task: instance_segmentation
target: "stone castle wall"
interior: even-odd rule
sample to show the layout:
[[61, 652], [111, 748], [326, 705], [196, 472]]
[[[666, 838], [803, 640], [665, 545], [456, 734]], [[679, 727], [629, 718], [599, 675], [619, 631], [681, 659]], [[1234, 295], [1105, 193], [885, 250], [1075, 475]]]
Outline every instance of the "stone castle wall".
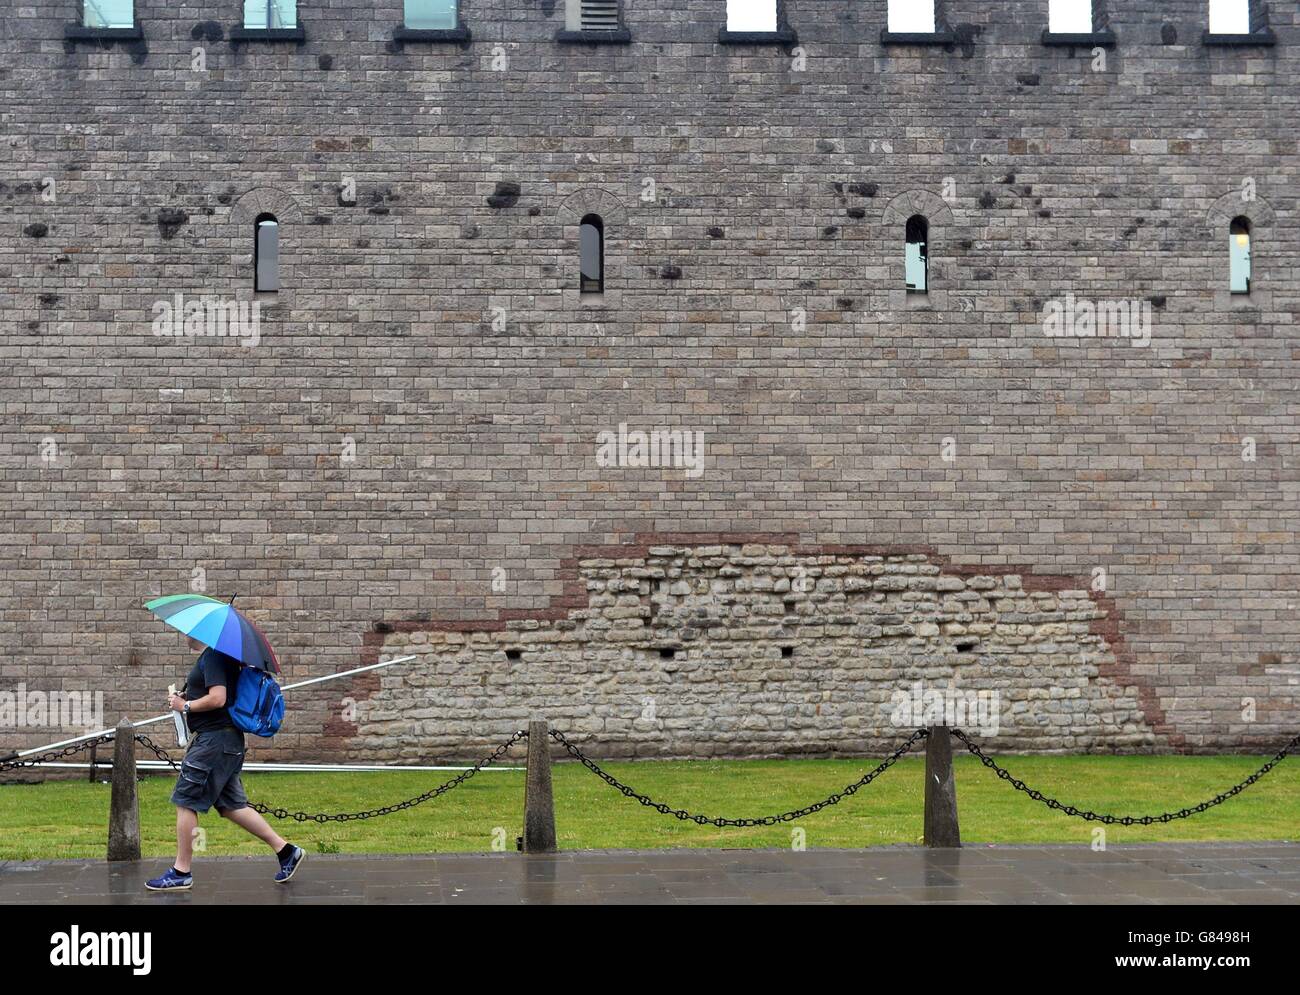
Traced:
[[[563, 3], [463, 0], [469, 43], [398, 43], [401, 1], [301, 0], [303, 43], [230, 43], [240, 3], [137, 0], [142, 42], [65, 41], [75, 2], [6, 5], [0, 22], [0, 688], [104, 691], [106, 720], [152, 715], [191, 662], [178, 639], [138, 608], [149, 595], [198, 588], [238, 600], [273, 637], [290, 681], [357, 666], [424, 636], [427, 664], [298, 694], [287, 729], [263, 755], [303, 758], [467, 755], [533, 709], [560, 708], [613, 750], [678, 756], [873, 750], [889, 738], [878, 707], [912, 673], [1002, 687], [1014, 709], [1005, 743], [1028, 749], [1266, 750], [1300, 728], [1297, 361], [1300, 18], [1294, 4], [1268, 3], [1275, 47], [1207, 48], [1201, 0], [1105, 4], [1117, 45], [1103, 52], [1044, 46], [1045, 1], [944, 0], [952, 46], [882, 45], [883, 1], [786, 0], [798, 46], [719, 45], [723, 0], [627, 2], [628, 46], [557, 44]], [[180, 295], [260, 304], [259, 343], [154, 335], [156, 306]], [[597, 439], [619, 427], [703, 432], [703, 471], [600, 464]], [[1045, 335], [1044, 309], [1067, 301], [1132, 304], [1150, 316], [1150, 344]], [[598, 299], [577, 294], [578, 221], [590, 210], [606, 220], [606, 288]], [[252, 293], [252, 224], [263, 210], [281, 220], [282, 291]], [[903, 223], [917, 210], [930, 218], [930, 294], [903, 288]], [[1253, 223], [1254, 287], [1248, 296], [1227, 293], [1227, 224], [1239, 213]], [[775, 589], [790, 556], [825, 572], [805, 599], [787, 606]], [[962, 590], [877, 590], [874, 568], [886, 579], [962, 578]], [[0, 728], [0, 744], [31, 745], [68, 735], [60, 729]], [[974, 651], [956, 652], [951, 626], [991, 626]], [[687, 641], [682, 611], [724, 622]], [[400, 705], [401, 690], [445, 696], [425, 710]], [[776, 562], [732, 565], [754, 543]], [[672, 591], [709, 583], [713, 601]], [[575, 601], [576, 580], [604, 585]], [[659, 718], [637, 724], [647, 696]]]

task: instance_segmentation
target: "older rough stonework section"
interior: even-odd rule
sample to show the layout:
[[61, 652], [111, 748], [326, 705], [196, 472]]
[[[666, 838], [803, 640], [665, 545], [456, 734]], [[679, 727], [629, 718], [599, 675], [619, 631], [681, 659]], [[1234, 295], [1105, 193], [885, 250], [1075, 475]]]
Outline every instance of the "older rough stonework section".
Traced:
[[1116, 684], [1116, 655], [1097, 630], [1108, 614], [1084, 589], [1028, 590], [1021, 574], [962, 574], [923, 555], [805, 554], [788, 545], [734, 545], [650, 547], [644, 554], [580, 559], [577, 572], [588, 602], [555, 618], [516, 619], [488, 631], [397, 630], [383, 641], [383, 655], [421, 654], [422, 664], [381, 678], [382, 688], [358, 706], [355, 755], [412, 758], [490, 746], [536, 712], [562, 731], [592, 738], [602, 756], [717, 757], [874, 753], [896, 744], [916, 723], [897, 720], [898, 692], [995, 691], [999, 729], [990, 741], [1007, 750], [1131, 750], [1156, 743], [1135, 688]]

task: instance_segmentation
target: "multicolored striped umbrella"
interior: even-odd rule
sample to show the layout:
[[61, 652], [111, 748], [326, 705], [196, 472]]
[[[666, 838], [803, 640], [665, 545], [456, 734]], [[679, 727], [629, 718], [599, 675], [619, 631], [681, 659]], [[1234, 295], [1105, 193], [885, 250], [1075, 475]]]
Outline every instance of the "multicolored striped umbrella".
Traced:
[[278, 673], [280, 668], [274, 652], [265, 636], [256, 626], [233, 607], [233, 596], [229, 603], [201, 595], [178, 594], [157, 598], [145, 603], [144, 607], [170, 626], [214, 649], [253, 667]]

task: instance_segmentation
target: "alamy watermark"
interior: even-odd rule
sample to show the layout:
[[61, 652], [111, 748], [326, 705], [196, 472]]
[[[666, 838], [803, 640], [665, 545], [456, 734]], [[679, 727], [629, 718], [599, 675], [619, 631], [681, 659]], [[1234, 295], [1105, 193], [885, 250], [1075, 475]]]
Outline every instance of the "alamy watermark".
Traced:
[[223, 299], [207, 296], [187, 300], [179, 291], [169, 300], [157, 300], [152, 306], [153, 315], [152, 328], [154, 336], [238, 338], [241, 346], [248, 348], [256, 347], [260, 341], [260, 302], [234, 299]]
[[141, 931], [123, 931], [115, 932], [83, 931], [74, 923], [67, 931], [54, 932], [50, 937], [49, 963], [53, 966], [80, 967], [129, 967], [133, 975], [140, 976], [151, 974], [152, 933]]
[[890, 712], [890, 722], [894, 727], [913, 729], [923, 726], [948, 726], [995, 736], [999, 732], [1001, 707], [999, 690], [994, 689], [976, 690], [972, 689], [960, 690], [951, 684], [943, 688], [927, 687], [922, 681], [915, 681], [910, 689], [902, 688], [893, 692], [887, 707]]
[[1040, 315], [1044, 332], [1050, 338], [1127, 338], [1132, 346], [1142, 348], [1149, 346], [1152, 334], [1152, 306], [1150, 302], [1130, 299], [1092, 301], [1086, 298], [1076, 298], [1073, 293], [1067, 293], [1064, 300], [1053, 299], [1046, 302]]
[[15, 691], [0, 691], [0, 728], [23, 729], [56, 729], [78, 731], [103, 728], [103, 691], [29, 691], [25, 684], [19, 684]]
[[617, 430], [603, 430], [597, 434], [596, 462], [599, 467], [643, 468], [648, 467], [668, 467], [684, 469], [688, 478], [700, 478], [704, 469], [704, 432], [678, 429], [654, 428], [649, 431], [629, 430], [626, 423], [620, 423]]

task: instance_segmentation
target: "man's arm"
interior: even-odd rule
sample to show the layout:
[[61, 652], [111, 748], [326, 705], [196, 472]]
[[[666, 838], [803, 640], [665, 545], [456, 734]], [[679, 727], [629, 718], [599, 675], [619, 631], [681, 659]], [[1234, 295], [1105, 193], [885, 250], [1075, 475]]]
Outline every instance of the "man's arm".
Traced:
[[[202, 697], [188, 702], [190, 712], [201, 712], [219, 709], [226, 705], [227, 697], [227, 691], [225, 685], [215, 685], [208, 688], [206, 694]], [[174, 711], [183, 712], [187, 703], [186, 699], [178, 694], [172, 694], [169, 699], [169, 705]]]
[[[189, 702], [190, 712], [201, 712], [219, 709], [226, 705], [227, 697], [227, 688], [223, 685], [209, 686], [206, 694], [202, 697]], [[176, 710], [183, 710], [185, 702], [181, 700], [181, 708]]]

